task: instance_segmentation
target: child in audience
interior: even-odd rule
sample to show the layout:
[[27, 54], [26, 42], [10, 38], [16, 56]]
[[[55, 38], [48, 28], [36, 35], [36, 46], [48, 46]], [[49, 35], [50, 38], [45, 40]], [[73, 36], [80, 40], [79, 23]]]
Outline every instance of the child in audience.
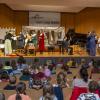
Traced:
[[28, 64], [26, 64], [26, 61], [23, 56], [20, 56], [17, 61], [17, 67], [19, 70], [23, 70], [24, 68], [28, 68]]
[[45, 86], [43, 89], [43, 96], [41, 96], [39, 100], [58, 100], [54, 93], [53, 86], [50, 84], [46, 85]]
[[12, 60], [11, 62], [11, 66], [13, 70], [16, 70], [17, 68], [17, 64], [15, 60]]
[[33, 79], [33, 89], [39, 90], [40, 89], [43, 87], [42, 80], [37, 76], [36, 75]]
[[29, 72], [28, 68], [25, 68], [22, 72], [22, 77], [21, 75], [20, 80], [25, 81], [29, 81], [29, 80], [31, 76]]
[[0, 100], [5, 100], [5, 95], [2, 93], [0, 93]]
[[63, 63], [63, 59], [58, 59], [57, 64], [56, 62], [56, 67], [61, 67], [59, 68], [63, 67], [64, 61]]
[[65, 63], [62, 68], [66, 73], [67, 71], [67, 74], [72, 74], [72, 71], [71, 73], [70, 68], [65, 64], [67, 63]]
[[31, 98], [27, 95], [26, 94], [25, 90], [26, 92], [26, 84], [22, 82], [19, 82], [16, 87], [16, 91], [17, 93], [10, 96], [9, 96], [8, 100], [31, 100]]
[[14, 76], [10, 76], [9, 79], [9, 84], [4, 87], [4, 90], [15, 90], [16, 88], [16, 77]]
[[89, 88], [89, 92], [88, 93], [84, 93], [80, 94], [80, 95], [77, 100], [100, 100], [99, 96], [97, 96], [99, 95], [94, 93], [98, 88], [98, 83], [95, 81], [91, 81], [88, 86]]
[[59, 72], [57, 76], [57, 81], [58, 85], [62, 88], [64, 88], [68, 86], [69, 88], [69, 85], [67, 83], [66, 74], [63, 72]]
[[5, 71], [3, 71], [0, 75], [0, 82], [8, 82], [9, 80], [9, 76], [7, 72]]
[[44, 66], [44, 71], [45, 77], [50, 78], [51, 76], [51, 72], [47, 65]]
[[11, 62], [7, 61], [5, 62], [5, 66], [3, 66], [3, 70], [7, 71], [9, 74], [13, 71], [11, 65], [10, 67], [10, 63]]

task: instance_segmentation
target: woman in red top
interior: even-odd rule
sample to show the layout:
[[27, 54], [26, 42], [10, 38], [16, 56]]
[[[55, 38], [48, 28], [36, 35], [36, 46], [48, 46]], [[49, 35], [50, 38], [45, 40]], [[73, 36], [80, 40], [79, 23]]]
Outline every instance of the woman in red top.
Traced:
[[42, 32], [38, 31], [38, 35], [39, 33], [38, 38], [39, 50], [41, 54], [42, 54], [45, 49], [44, 40], [44, 34], [42, 30]]

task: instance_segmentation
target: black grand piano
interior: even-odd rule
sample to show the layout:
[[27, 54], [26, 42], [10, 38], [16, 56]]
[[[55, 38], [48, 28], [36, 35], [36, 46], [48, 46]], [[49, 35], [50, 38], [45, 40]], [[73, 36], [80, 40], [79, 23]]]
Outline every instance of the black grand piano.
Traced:
[[83, 47], [86, 46], [87, 38], [87, 34], [83, 33], [76, 33], [74, 29], [69, 29], [67, 33], [66, 34], [67, 37], [70, 38], [71, 38], [70, 45], [79, 45]]

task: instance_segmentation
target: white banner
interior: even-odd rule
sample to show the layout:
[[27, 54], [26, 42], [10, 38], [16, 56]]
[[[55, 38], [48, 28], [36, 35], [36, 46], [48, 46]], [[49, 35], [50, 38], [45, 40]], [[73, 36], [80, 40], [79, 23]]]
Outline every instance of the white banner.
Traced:
[[29, 26], [37, 26], [50, 27], [59, 27], [60, 25], [60, 13], [56, 13], [46, 12], [29, 12]]

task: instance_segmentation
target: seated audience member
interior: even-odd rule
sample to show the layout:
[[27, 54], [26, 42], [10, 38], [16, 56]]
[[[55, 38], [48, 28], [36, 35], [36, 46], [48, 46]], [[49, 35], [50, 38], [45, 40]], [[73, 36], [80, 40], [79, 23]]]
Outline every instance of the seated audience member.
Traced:
[[43, 72], [42, 73], [42, 68], [40, 71], [37, 67], [35, 70], [35, 74], [32, 76], [33, 80], [33, 89], [39, 90], [40, 89], [43, 87], [43, 83], [42, 83], [45, 76]]
[[81, 59], [80, 67], [83, 68], [88, 68], [88, 64], [87, 64], [85, 59]]
[[16, 70], [17, 68], [17, 64], [15, 60], [12, 60], [11, 62], [11, 66], [13, 70]]
[[29, 80], [31, 76], [29, 72], [28, 68], [25, 68], [22, 72], [22, 77], [21, 75], [20, 80], [25, 81], [29, 81]]
[[57, 64], [56, 62], [56, 67], [63, 67], [64, 61], [63, 63], [63, 59], [58, 59]]
[[10, 96], [9, 96], [8, 100], [31, 100], [31, 98], [27, 95], [26, 94], [25, 90], [26, 92], [26, 84], [22, 82], [19, 82], [16, 87], [16, 91], [17, 93]]
[[74, 79], [72, 83], [73, 87], [86, 87], [87, 88], [90, 81], [89, 77], [87, 76], [89, 76], [88, 73], [87, 69], [85, 68], [81, 68], [79, 72], [79, 76]]
[[44, 75], [48, 78], [52, 77], [51, 76], [51, 72], [47, 65], [45, 66], [43, 67], [45, 67], [44, 70]]
[[17, 69], [22, 70], [25, 68], [28, 68], [28, 64], [27, 66], [26, 61], [23, 56], [20, 56], [17, 61]]
[[3, 70], [7, 71], [9, 74], [13, 71], [11, 65], [10, 67], [10, 63], [11, 62], [7, 61], [5, 62], [5, 66], [3, 66]]
[[15, 90], [16, 88], [16, 77], [14, 76], [10, 76], [9, 79], [9, 84], [4, 87], [4, 90]]
[[3, 71], [0, 75], [0, 81], [3, 82], [8, 82], [9, 80], [9, 76], [7, 72], [5, 71]]
[[69, 67], [65, 64], [64, 64], [62, 68], [66, 73], [67, 71], [67, 74], [72, 74], [72, 72], [71, 72]]
[[39, 100], [58, 100], [54, 93], [53, 86], [50, 84], [47, 85], [46, 84], [44, 88], [43, 86], [43, 96], [41, 96]]
[[72, 67], [73, 61], [71, 58], [68, 62], [67, 60], [67, 65], [69, 68]]
[[70, 85], [67, 84], [66, 74], [63, 72], [59, 72], [57, 76], [57, 81], [58, 85], [62, 88], [64, 88]]
[[98, 88], [98, 83], [94, 81], [91, 81], [89, 84], [89, 92], [88, 93], [84, 93], [80, 94], [80, 95], [77, 100], [100, 100], [99, 96], [97, 95], [99, 94], [95, 94], [95, 92]]
[[42, 81], [39, 77], [35, 76], [33, 79], [33, 87], [31, 88], [38, 90], [42, 88], [43, 86]]
[[38, 73], [35, 75], [41, 79], [45, 77], [45, 73], [44, 75], [42, 66], [39, 66]]
[[0, 100], [6, 100], [5, 97], [6, 96], [2, 93], [0, 93]]
[[88, 73], [86, 68], [81, 68], [79, 72], [79, 77], [74, 77], [72, 84], [73, 88], [72, 93], [70, 100], [77, 100], [78, 96], [82, 93], [87, 93], [88, 83], [89, 85], [90, 79], [88, 79]]

